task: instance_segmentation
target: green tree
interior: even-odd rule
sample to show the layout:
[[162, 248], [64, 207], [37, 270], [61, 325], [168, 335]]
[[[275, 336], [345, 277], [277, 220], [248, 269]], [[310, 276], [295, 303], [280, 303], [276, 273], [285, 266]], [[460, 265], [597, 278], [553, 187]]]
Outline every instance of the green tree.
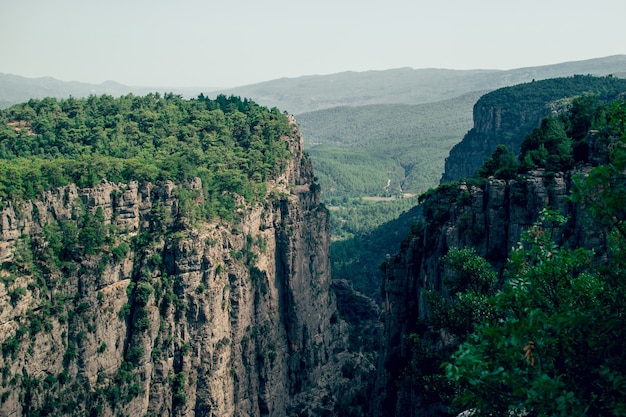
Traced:
[[[446, 365], [446, 374], [455, 383], [459, 394], [456, 400], [460, 406], [476, 410], [476, 415], [504, 415], [521, 411], [539, 416], [626, 416], [626, 351], [622, 348], [626, 336], [626, 135], [626, 102], [619, 100], [594, 110], [578, 109], [579, 113], [594, 114], [594, 123], [576, 120], [573, 132], [592, 126], [599, 129], [586, 139], [597, 140], [609, 150], [606, 162], [594, 168], [585, 176], [575, 178], [571, 200], [587, 209], [591, 222], [588, 226], [607, 235], [607, 248], [599, 248], [599, 254], [580, 248], [565, 248], [554, 243], [553, 232], [568, 220], [548, 209], [543, 209], [541, 221], [523, 233], [521, 243], [510, 254], [510, 260], [505, 271], [506, 283], [490, 302], [495, 316], [481, 322]], [[552, 137], [561, 137], [559, 132], [553, 131]], [[551, 151], [559, 152], [558, 146]]]
[[78, 243], [78, 228], [74, 222], [70, 220], [59, 220], [59, 231], [61, 235], [61, 241], [62, 243], [59, 255], [60, 261], [73, 261], [79, 256]]
[[491, 157], [487, 159], [477, 173], [479, 177], [487, 178], [491, 176], [502, 179], [512, 179], [517, 175], [520, 165], [520, 164], [514, 154], [504, 145], [498, 145]]
[[[428, 319], [422, 324], [430, 330], [420, 333], [413, 333], [409, 335], [406, 342], [410, 350], [410, 358], [398, 382], [399, 386], [412, 387], [419, 387], [415, 395], [419, 397], [422, 406], [427, 407], [439, 404], [449, 404], [452, 400], [455, 392], [453, 384], [447, 380], [444, 370], [438, 364], [447, 360], [460, 343], [464, 341], [476, 323], [483, 322], [491, 316], [489, 300], [497, 280], [497, 275], [489, 263], [475, 253], [473, 248], [453, 248], [441, 259], [445, 269], [444, 283], [449, 293], [444, 296], [436, 291], [426, 291], [424, 297], [428, 305]], [[441, 335], [446, 342], [441, 343]]]
[[442, 260], [447, 272], [444, 277], [444, 284], [449, 292], [449, 296], [444, 296], [436, 291], [426, 291], [425, 297], [429, 305], [429, 324], [435, 328], [444, 330], [459, 340], [463, 340], [472, 331], [475, 324], [484, 321], [491, 316], [488, 300], [497, 282], [497, 275], [491, 266], [487, 261], [476, 254], [474, 248], [451, 248]]
[[92, 255], [95, 253], [97, 248], [104, 244], [106, 237], [106, 230], [104, 222], [104, 215], [102, 207], [98, 207], [93, 215], [87, 208], [83, 215], [83, 223], [78, 236], [80, 242], [83, 246], [85, 254]]
[[524, 141], [521, 146], [521, 151], [520, 158], [525, 169], [530, 169], [538, 167], [545, 168], [550, 171], [558, 171], [571, 168], [574, 162], [572, 141], [567, 135], [563, 122], [557, 117], [550, 116], [542, 120], [541, 125], [533, 130]]
[[[456, 383], [461, 395], [457, 398], [460, 405], [488, 414], [524, 410], [540, 416], [626, 415], [626, 405], [623, 394], [626, 387], [625, 353], [615, 340], [624, 340], [626, 320], [623, 316], [626, 275], [614, 262], [611, 269], [618, 272], [605, 274], [593, 264], [593, 253], [583, 249], [567, 249], [557, 246], [552, 239], [553, 228], [566, 220], [545, 209], [542, 221], [523, 234], [522, 241], [511, 253], [506, 273], [508, 278], [504, 288], [492, 300], [495, 319], [483, 321], [462, 345], [446, 368], [447, 376]], [[615, 255], [624, 254], [624, 237], [614, 241], [610, 261], [623, 264], [622, 258], [614, 259]]]

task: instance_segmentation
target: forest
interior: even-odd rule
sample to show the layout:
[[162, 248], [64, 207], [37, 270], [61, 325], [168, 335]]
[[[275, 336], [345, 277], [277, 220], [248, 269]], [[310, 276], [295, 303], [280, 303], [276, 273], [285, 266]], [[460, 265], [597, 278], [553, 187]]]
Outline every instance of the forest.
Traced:
[[178, 95], [153, 93], [143, 96], [128, 95], [115, 98], [107, 95], [62, 99], [47, 98], [30, 100], [26, 103], [13, 106], [0, 112], [0, 202], [5, 205], [8, 200], [31, 199], [47, 189], [72, 183], [80, 187], [90, 187], [104, 179], [113, 182], [144, 181], [152, 182], [170, 180], [183, 183], [197, 176], [202, 180], [204, 202], [197, 215], [207, 218], [232, 216], [234, 204], [230, 191], [238, 194], [250, 201], [265, 193], [265, 181], [280, 171], [289, 156], [284, 142], [279, 139], [291, 130], [287, 116], [275, 109], [270, 110], [246, 99], [222, 96], [210, 100], [201, 94], [197, 99], [185, 100]]
[[[452, 149], [446, 163], [447, 168], [455, 153], [464, 164], [470, 162], [476, 167], [464, 177], [471, 181], [494, 175], [498, 178], [507, 179], [535, 167], [547, 168], [553, 171], [570, 168], [589, 154], [584, 138], [590, 125], [589, 105], [595, 101], [605, 102], [615, 99], [626, 87], [626, 80], [615, 77], [576, 76], [529, 82], [496, 90], [483, 95], [475, 103], [475, 112], [490, 114], [502, 109], [498, 125], [481, 127], [487, 131], [478, 134], [475, 127], [458, 135], [467, 133], [461, 142], [455, 143], [435, 133], [445, 131], [447, 109], [454, 115], [462, 107], [459, 102], [451, 100], [430, 106], [440, 112], [432, 114], [420, 111], [418, 106], [413, 106], [413, 111], [421, 116], [415, 120], [426, 120], [423, 126], [430, 126], [422, 137], [414, 124], [413, 137], [398, 135], [392, 126], [381, 121], [378, 125], [389, 127], [390, 136], [377, 142], [374, 133], [362, 134], [362, 138], [370, 138], [368, 143], [378, 143], [376, 148], [369, 147], [379, 160], [393, 160], [394, 149], [406, 149], [412, 144], [416, 149], [395, 153], [410, 156], [420, 151], [424, 152], [412, 168], [416, 176], [443, 171], [443, 156], [435, 157], [442, 154], [445, 143]], [[387, 255], [398, 251], [402, 240], [411, 232], [411, 226], [419, 217], [407, 202], [416, 201], [418, 197], [382, 202], [356, 201], [322, 193], [341, 208], [333, 210], [333, 232], [339, 239], [332, 244], [333, 276], [343, 278], [353, 277], [357, 289], [376, 298], [379, 292], [380, 272], [378, 268]], [[365, 146], [358, 130], [359, 123], [354, 123], [352, 132], [343, 132], [347, 140], [337, 146], [358, 152]], [[423, 176], [421, 190], [417, 194], [429, 195], [439, 183], [440, 178], [445, 182], [457, 183], [460, 177], [450, 180], [451, 175], [447, 172], [431, 183]], [[325, 157], [314, 150], [322, 145], [313, 148], [311, 155], [317, 171], [318, 164], [326, 167]], [[363, 108], [356, 111], [334, 110], [360, 121], [359, 114], [367, 114]], [[331, 132], [320, 131], [319, 136], [313, 136], [318, 142], [331, 143]], [[539, 136], [546, 135], [553, 138], [541, 146], [535, 139], [524, 140], [528, 135]], [[570, 111], [572, 121], [550, 118], [542, 122], [543, 116], [565, 114]], [[329, 172], [328, 177], [350, 178], [345, 169]], [[449, 120], [451, 131], [462, 126], [461, 120], [453, 117]], [[569, 141], [564, 140], [565, 128], [573, 129]], [[326, 177], [318, 172], [323, 191]], [[570, 149], [563, 156], [558, 152], [558, 147]], [[372, 165], [362, 169], [368, 173], [377, 166]], [[357, 269], [364, 273], [354, 277], [353, 271]], [[360, 228], [350, 226], [356, 223], [351, 218], [359, 222]], [[419, 140], [424, 146], [419, 149], [416, 145]], [[401, 118], [393, 119], [401, 128], [400, 122]], [[352, 171], [357, 172], [359, 167], [351, 167]], [[522, 151], [522, 160], [517, 159]], [[369, 122], [365, 126], [376, 125]], [[372, 118], [381, 117], [369, 114]], [[361, 181], [374, 181], [368, 178]]]
[[[594, 416], [626, 416], [626, 359], [621, 341], [625, 338], [626, 252], [626, 100], [622, 97], [608, 103], [591, 96], [583, 96], [573, 100], [569, 111], [548, 117], [528, 135], [517, 158], [504, 147], [499, 147], [481, 169], [472, 184], [479, 187], [489, 175], [508, 180], [525, 175], [531, 170], [543, 169], [546, 173], [567, 170], [582, 162], [593, 166], [587, 175], [578, 174], [573, 177], [574, 187], [568, 201], [584, 208], [591, 222], [588, 226], [606, 234], [606, 248], [571, 247], [559, 242], [573, 220], [571, 215], [547, 207], [542, 210], [539, 220], [522, 234], [519, 244], [510, 250], [503, 271], [498, 271], [471, 248], [451, 248], [441, 261], [447, 273], [444, 279], [449, 298], [436, 291], [425, 291], [429, 318], [418, 324], [422, 331], [411, 334], [412, 358], [403, 375], [403, 381], [428, 403], [454, 403], [458, 410], [473, 410], [471, 415]], [[425, 221], [432, 227], [445, 222], [448, 197], [460, 194], [459, 184], [450, 183], [421, 197]], [[433, 331], [442, 332], [451, 343], [441, 350], [432, 343]], [[415, 228], [413, 237], [420, 240], [423, 229]], [[591, 152], [586, 146], [596, 146]]]

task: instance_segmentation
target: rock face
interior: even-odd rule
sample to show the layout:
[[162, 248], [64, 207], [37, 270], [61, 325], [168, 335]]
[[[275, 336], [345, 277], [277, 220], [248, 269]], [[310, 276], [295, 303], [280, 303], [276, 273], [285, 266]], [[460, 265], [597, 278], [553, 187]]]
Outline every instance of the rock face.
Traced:
[[612, 96], [626, 88], [626, 80], [613, 77], [597, 77], [576, 75], [572, 77], [535, 81], [504, 88], [486, 94], [479, 99], [474, 106], [473, 113], [474, 126], [457, 145], [452, 148], [445, 162], [445, 170], [440, 183], [450, 182], [472, 177], [488, 157], [492, 155], [498, 145], [502, 144], [517, 155], [522, 142], [531, 131], [540, 124], [542, 118], [550, 114], [558, 113], [564, 110], [573, 97], [595, 92], [600, 96]]
[[[303, 153], [301, 136], [294, 127], [293, 136], [285, 139], [294, 157], [282, 176], [269, 183], [267, 198], [253, 207], [242, 202], [233, 221], [210, 224], [188, 220], [174, 182], [114, 184], [104, 180], [95, 188], [79, 189], [72, 185], [47, 191], [40, 200], [5, 204], [0, 214], [0, 259], [3, 263], [0, 288], [0, 332], [2, 380], [0, 414], [8, 416], [32, 415], [155, 416], [332, 416], [348, 398], [336, 391], [349, 380], [337, 375], [348, 334], [345, 322], [338, 319], [330, 280], [328, 212], [320, 202], [310, 163]], [[190, 190], [202, 188], [198, 179], [191, 181]]]
[[[571, 190], [573, 172], [552, 174], [539, 169], [515, 180], [507, 181], [490, 178], [482, 188], [462, 183], [441, 187], [424, 201], [424, 227], [405, 243], [401, 252], [386, 261], [382, 290], [384, 331], [379, 365], [376, 397], [378, 401], [373, 416], [426, 416], [443, 415], [443, 410], [422, 404], [420, 396], [421, 387], [399, 388], [394, 382], [400, 378], [411, 356], [407, 335], [421, 332], [418, 323], [427, 316], [423, 294], [425, 290], [445, 291], [443, 287], [444, 269], [440, 259], [453, 247], [474, 247], [477, 253], [501, 271], [511, 248], [519, 242], [521, 233], [538, 220], [539, 210], [549, 206], [572, 217], [557, 237], [562, 243], [602, 250], [605, 246], [605, 237], [600, 231], [589, 228], [588, 220], [578, 206], [573, 206], [566, 198]], [[577, 173], [585, 172], [590, 167], [579, 167]], [[446, 345], [445, 337], [441, 337], [438, 343]]]
[[[520, 113], [505, 107], [492, 106], [479, 100], [475, 105], [473, 113], [474, 126], [465, 136], [462, 141], [453, 147], [445, 163], [445, 170], [440, 183], [455, 181], [464, 178], [471, 178], [482, 165], [486, 158], [490, 157], [498, 145], [502, 144], [515, 153], [519, 152], [520, 145], [527, 134], [531, 132], [534, 127], [538, 126], [542, 118], [549, 114], [551, 110], [546, 106]], [[514, 123], [518, 126], [514, 131], [516, 135], [502, 135], [502, 132], [509, 123]], [[508, 123], [504, 122], [508, 119]]]

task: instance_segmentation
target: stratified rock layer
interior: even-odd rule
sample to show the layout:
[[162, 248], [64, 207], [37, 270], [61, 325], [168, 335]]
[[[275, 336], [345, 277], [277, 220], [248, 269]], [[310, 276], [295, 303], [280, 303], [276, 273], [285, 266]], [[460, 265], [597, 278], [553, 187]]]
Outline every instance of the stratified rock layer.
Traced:
[[[521, 233], [538, 220], [541, 209], [548, 207], [571, 217], [565, 227], [557, 231], [555, 238], [559, 243], [573, 247], [595, 248], [601, 251], [607, 246], [602, 230], [590, 228], [590, 222], [579, 206], [573, 205], [567, 198], [572, 186], [572, 176], [585, 173], [590, 167], [578, 167], [575, 172], [559, 173], [548, 173], [543, 170], [532, 171], [514, 180], [506, 181], [493, 178], [488, 179], [483, 187], [472, 186], [463, 182], [442, 187], [428, 198], [423, 204], [425, 216], [424, 228], [405, 244], [400, 252], [385, 263], [382, 293], [384, 332], [380, 357], [374, 415], [382, 417], [397, 416], [421, 417], [441, 415], [443, 411], [435, 405], [425, 406], [421, 401], [422, 387], [400, 385], [393, 382], [400, 379], [411, 357], [411, 346], [407, 336], [421, 331], [418, 324], [427, 314], [423, 291], [432, 290], [445, 294], [443, 281], [444, 269], [441, 259], [451, 248], [475, 247], [477, 254], [488, 260], [498, 271], [502, 271], [509, 252], [519, 242]], [[447, 344], [445, 336], [441, 336], [438, 344]]]
[[[177, 193], [179, 186], [171, 182], [117, 184], [103, 180], [97, 187], [80, 189], [72, 185], [49, 190], [39, 200], [17, 203], [7, 202], [0, 213], [0, 260], [4, 263], [0, 293], [0, 332], [2, 380], [0, 414], [10, 416], [39, 412], [43, 415], [265, 416], [311, 415], [336, 415], [337, 401], [351, 401], [337, 394], [339, 385], [347, 383], [339, 374], [340, 354], [347, 344], [347, 325], [337, 317], [335, 300], [330, 288], [328, 212], [320, 203], [318, 186], [313, 182], [312, 168], [302, 149], [302, 139], [295, 126], [291, 137], [285, 138], [293, 157], [283, 175], [268, 184], [268, 197], [254, 206], [241, 201], [234, 222], [193, 222], [185, 217]], [[78, 217], [86, 213], [103, 218], [109, 240], [91, 253], [55, 264], [45, 257], [51, 247], [50, 225], [76, 226]], [[195, 178], [187, 188], [200, 190], [203, 185]]]

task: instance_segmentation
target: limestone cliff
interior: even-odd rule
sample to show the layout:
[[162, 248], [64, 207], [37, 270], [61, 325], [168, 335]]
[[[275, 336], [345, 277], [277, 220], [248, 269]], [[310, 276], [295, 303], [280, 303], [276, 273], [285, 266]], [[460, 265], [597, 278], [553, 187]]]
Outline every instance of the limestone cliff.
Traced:
[[[404, 243], [401, 251], [385, 263], [382, 294], [383, 306], [384, 333], [378, 372], [376, 416], [425, 416], [446, 415], [441, 404], [425, 404], [421, 395], [429, 387], [411, 386], [396, 383], [402, 378], [411, 357], [411, 348], [406, 336], [412, 333], [423, 334], [425, 330], [419, 323], [427, 314], [424, 296], [426, 290], [445, 292], [443, 283], [444, 269], [441, 259], [451, 247], [472, 247], [500, 271], [503, 267], [509, 251], [519, 240], [521, 232], [538, 220], [539, 211], [547, 205], [572, 217], [559, 234], [561, 243], [599, 249], [605, 247], [605, 236], [598, 230], [589, 228], [589, 220], [578, 206], [572, 205], [567, 198], [572, 185], [572, 176], [587, 170], [590, 166], [579, 166], [576, 171], [556, 174], [540, 170], [532, 171], [514, 180], [507, 181], [491, 178], [481, 187], [462, 182], [441, 187], [426, 198], [423, 204], [424, 221]], [[445, 335], [435, 336], [437, 347], [445, 346], [447, 342]]]
[[573, 97], [594, 92], [601, 97], [611, 97], [626, 88], [626, 80], [613, 77], [578, 76], [551, 79], [521, 84], [496, 90], [481, 97], [474, 106], [473, 111], [474, 126], [457, 145], [452, 148], [445, 162], [445, 170], [440, 183], [455, 181], [465, 178], [471, 178], [482, 165], [486, 158], [490, 157], [498, 145], [502, 144], [517, 154], [524, 139], [540, 122], [542, 118], [550, 114], [558, 113], [564, 110]]
[[[179, 186], [171, 182], [122, 184], [103, 181], [98, 186], [80, 189], [73, 185], [48, 190], [38, 200], [6, 203], [0, 214], [0, 259], [2, 266], [0, 292], [0, 333], [2, 377], [0, 415], [117, 416], [280, 416], [335, 415], [342, 402], [350, 402], [346, 379], [337, 374], [348, 337], [346, 324], [338, 318], [330, 280], [328, 211], [319, 202], [319, 188], [314, 182], [310, 163], [302, 151], [302, 138], [295, 127], [286, 141], [293, 157], [282, 175], [268, 183], [268, 194], [261, 203], [251, 206], [241, 199], [234, 221], [209, 223], [189, 220], [179, 196]], [[203, 187], [198, 178], [190, 182], [191, 191]], [[52, 262], [50, 252], [62, 253], [61, 261]], [[78, 257], [75, 247], [84, 248]]]

